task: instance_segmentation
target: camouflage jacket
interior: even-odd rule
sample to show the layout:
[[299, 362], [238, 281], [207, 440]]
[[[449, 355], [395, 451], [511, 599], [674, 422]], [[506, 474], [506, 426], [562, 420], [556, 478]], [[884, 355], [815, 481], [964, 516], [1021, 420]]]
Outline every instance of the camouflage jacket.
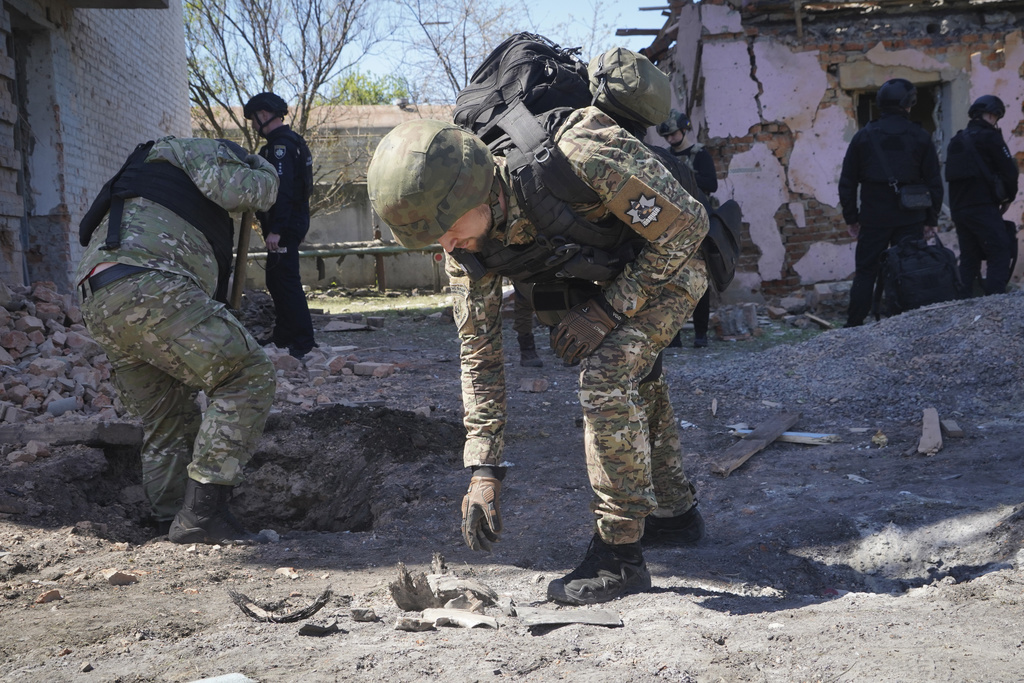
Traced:
[[[106, 218], [92, 236], [76, 271], [75, 282], [80, 282], [100, 263], [115, 262], [161, 270], [189, 277], [212, 297], [217, 285], [217, 264], [210, 244], [201, 232], [166, 207], [143, 198], [125, 200], [121, 229], [121, 246], [115, 251], [104, 251]], [[271, 164], [253, 153], [243, 162], [222, 143], [214, 139], [169, 137], [156, 141], [146, 159], [146, 163], [170, 163], [186, 172], [204, 195], [221, 207], [232, 212], [265, 210], [274, 203], [278, 187], [277, 173]]]
[[[614, 214], [648, 240], [635, 261], [628, 265], [612, 282], [602, 283], [605, 297], [615, 309], [630, 318], [658, 296], [663, 287], [681, 287], [702, 293], [707, 284], [703, 264], [693, 262], [709, 226], [705, 209], [683, 189], [649, 149], [597, 108], [589, 107], [573, 112], [556, 135], [556, 142], [576, 172], [602, 199], [597, 204], [573, 206], [577, 213], [592, 221]], [[467, 439], [464, 450], [464, 466], [501, 463], [506, 415], [506, 397], [501, 329], [502, 276], [491, 273], [472, 283], [459, 264], [449, 257], [446, 269], [451, 280], [454, 312], [461, 344], [462, 384]], [[492, 211], [496, 221], [490, 236], [510, 244], [528, 244], [536, 236], [536, 228], [527, 220], [509, 189], [502, 159], [498, 158], [500, 185], [508, 201], [507, 212], [501, 209], [496, 191], [492, 193]]]

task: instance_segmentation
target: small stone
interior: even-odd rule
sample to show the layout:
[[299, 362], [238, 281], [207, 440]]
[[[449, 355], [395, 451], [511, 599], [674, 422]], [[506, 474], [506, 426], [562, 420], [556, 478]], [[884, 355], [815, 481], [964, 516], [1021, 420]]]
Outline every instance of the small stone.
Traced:
[[102, 575], [108, 584], [115, 586], [123, 586], [133, 584], [138, 582], [138, 577], [132, 574], [125, 573], [115, 569], [107, 569], [102, 572]]
[[43, 604], [58, 600], [62, 600], [63, 596], [58, 589], [53, 589], [43, 593], [36, 598], [35, 603], [39, 604]]
[[372, 608], [351, 608], [351, 616], [354, 622], [375, 622], [380, 619]]

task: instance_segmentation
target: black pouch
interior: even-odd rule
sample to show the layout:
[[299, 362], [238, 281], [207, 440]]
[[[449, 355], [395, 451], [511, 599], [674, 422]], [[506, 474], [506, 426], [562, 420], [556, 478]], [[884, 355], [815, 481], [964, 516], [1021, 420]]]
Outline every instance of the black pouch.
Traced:
[[927, 185], [917, 184], [901, 186], [899, 191], [900, 203], [901, 208], [908, 210], [917, 210], [930, 208], [932, 204], [932, 198]]
[[566, 279], [554, 282], [534, 283], [514, 282], [516, 290], [525, 296], [542, 324], [549, 326], [556, 326], [571, 308], [587, 301], [602, 292], [601, 287], [591, 282], [575, 279]]

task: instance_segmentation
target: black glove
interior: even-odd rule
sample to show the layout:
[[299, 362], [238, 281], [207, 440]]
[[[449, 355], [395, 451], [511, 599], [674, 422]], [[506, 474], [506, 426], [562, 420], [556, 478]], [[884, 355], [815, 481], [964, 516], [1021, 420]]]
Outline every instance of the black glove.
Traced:
[[471, 479], [468, 491], [462, 502], [462, 533], [469, 549], [490, 551], [492, 542], [499, 541], [502, 528], [500, 513], [500, 499], [501, 481], [495, 477], [474, 475]]
[[603, 339], [625, 319], [623, 315], [614, 310], [601, 294], [584, 303], [573, 307], [551, 332], [551, 346], [557, 356], [570, 364], [576, 364], [583, 358], [589, 355], [602, 343]]

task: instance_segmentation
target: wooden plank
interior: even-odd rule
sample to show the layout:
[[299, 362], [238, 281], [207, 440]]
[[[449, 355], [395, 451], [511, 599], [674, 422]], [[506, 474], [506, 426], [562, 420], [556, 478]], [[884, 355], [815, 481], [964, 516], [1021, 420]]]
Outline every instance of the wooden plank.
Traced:
[[141, 447], [143, 435], [141, 426], [127, 422], [98, 422], [64, 423], [57, 422], [48, 424], [26, 423], [4, 426], [0, 427], [0, 443], [25, 444], [32, 440], [43, 442], [52, 445], [84, 444], [93, 447], [122, 446]]
[[832, 323], [821, 318], [808, 313], [804, 313], [805, 317], [813, 322], [823, 329], [832, 329], [833, 327]]
[[[834, 434], [799, 432], [786, 431], [775, 440], [782, 442], [803, 444], [808, 445], [821, 445], [833, 443], [839, 443], [840, 437]], [[748, 429], [734, 429], [733, 433], [744, 437], [754, 430]]]
[[711, 471], [725, 477], [748, 460], [748, 459], [774, 441], [797, 422], [802, 414], [798, 412], [793, 413], [783, 413], [760, 425], [751, 433], [726, 450], [718, 461], [711, 464]]
[[943, 446], [939, 417], [937, 411], [934, 407], [924, 408], [922, 420], [922, 435], [917, 450], [918, 454], [933, 455], [939, 451]]
[[954, 438], [961, 438], [965, 436], [964, 431], [959, 426], [957, 422], [951, 419], [940, 420], [940, 424], [942, 431], [947, 437]]
[[554, 625], [577, 624], [583, 624], [614, 627], [619, 627], [623, 625], [620, 617], [617, 613], [610, 610], [578, 609], [557, 610], [522, 607], [516, 606], [516, 615], [529, 627]]

